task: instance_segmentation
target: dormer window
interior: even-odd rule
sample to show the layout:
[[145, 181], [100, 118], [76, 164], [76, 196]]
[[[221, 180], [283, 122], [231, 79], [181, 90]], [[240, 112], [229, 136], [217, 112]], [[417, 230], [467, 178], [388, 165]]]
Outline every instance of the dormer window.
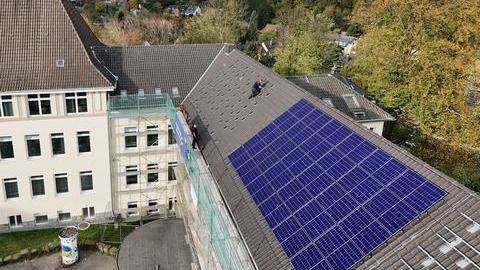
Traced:
[[342, 97], [346, 103], [349, 109], [354, 109], [360, 108], [358, 101], [354, 95], [343, 95]]
[[331, 98], [322, 98], [322, 101], [326, 102], [329, 106], [333, 108], [334, 106], [332, 101]]
[[180, 97], [178, 87], [172, 87], [172, 93], [173, 97]]
[[63, 68], [65, 65], [65, 60], [63, 59], [57, 59], [56, 62], [56, 67], [59, 68]]

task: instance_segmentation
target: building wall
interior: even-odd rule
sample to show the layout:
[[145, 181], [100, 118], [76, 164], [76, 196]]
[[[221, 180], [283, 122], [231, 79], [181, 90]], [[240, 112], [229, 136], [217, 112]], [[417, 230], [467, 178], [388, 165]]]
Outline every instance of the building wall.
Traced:
[[[169, 145], [169, 121], [165, 112], [155, 114], [145, 114], [138, 118], [134, 116], [116, 116], [110, 119], [110, 123], [111, 141], [110, 150], [112, 157], [112, 188], [114, 195], [113, 207], [116, 214], [120, 214], [124, 217], [134, 218], [138, 214], [127, 214], [130, 213], [139, 213], [141, 208], [143, 215], [146, 215], [148, 210], [158, 210], [153, 213], [163, 214], [167, 213], [169, 206], [169, 200], [173, 202], [177, 197], [176, 180], [168, 180], [168, 168], [169, 164], [174, 167], [178, 161], [178, 146], [174, 143]], [[125, 141], [125, 128], [134, 129], [138, 127], [137, 132], [128, 134], [128, 135], [137, 137], [137, 147], [130, 148], [126, 148]], [[134, 166], [138, 166], [137, 171], [138, 183], [134, 184], [127, 184], [127, 174], [136, 174], [126, 172], [126, 166]], [[158, 146], [147, 146], [147, 138], [148, 134], [158, 134]], [[154, 173], [158, 173], [158, 181], [149, 183], [147, 177], [148, 173]], [[158, 131], [147, 131], [147, 126], [152, 126], [157, 125]], [[148, 170], [148, 164], [158, 164], [158, 169]], [[128, 209], [129, 203], [137, 203], [137, 209]], [[157, 206], [149, 207], [149, 202], [153, 200], [157, 202]]]
[[384, 123], [383, 121], [379, 121], [377, 122], [362, 122], [362, 126], [363, 125], [368, 129], [372, 131], [381, 136], [382, 136], [383, 133]]
[[[70, 212], [73, 221], [82, 218], [82, 207], [94, 207], [95, 215], [94, 219], [103, 219], [111, 215], [110, 171], [109, 152], [108, 123], [106, 103], [106, 92], [92, 92], [87, 94], [88, 112], [78, 114], [66, 114], [64, 94], [51, 94], [51, 100], [52, 114], [43, 116], [28, 116], [27, 101], [26, 95], [13, 96], [14, 117], [5, 118], [0, 117], [0, 136], [12, 136], [14, 155], [13, 159], [0, 159], [0, 230], [8, 228], [9, 216], [22, 215], [23, 227], [27, 227], [33, 224], [35, 214], [47, 214], [50, 225], [57, 224], [58, 211]], [[39, 135], [40, 141], [41, 156], [35, 157], [28, 157], [25, 135]], [[56, 156], [52, 155], [51, 133], [64, 133], [65, 154]], [[78, 131], [88, 131], [90, 135], [90, 143], [91, 151], [87, 153], [79, 153], [78, 148], [77, 135]], [[16, 178], [20, 197], [6, 199], [4, 178]], [[45, 195], [33, 196], [30, 176], [42, 175], [44, 180]], [[81, 191], [80, 184], [80, 171], [92, 171], [93, 181], [93, 190]], [[55, 185], [54, 174], [67, 173], [68, 192], [57, 194]]]

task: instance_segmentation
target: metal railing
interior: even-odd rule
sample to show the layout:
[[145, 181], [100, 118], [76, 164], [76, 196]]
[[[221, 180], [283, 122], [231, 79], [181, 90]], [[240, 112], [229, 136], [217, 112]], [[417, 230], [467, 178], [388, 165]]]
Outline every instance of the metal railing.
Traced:
[[110, 112], [126, 110], [151, 109], [162, 109], [166, 108], [167, 104], [167, 96], [162, 94], [150, 94], [146, 95], [136, 95], [114, 96], [110, 96], [108, 99], [108, 111]]

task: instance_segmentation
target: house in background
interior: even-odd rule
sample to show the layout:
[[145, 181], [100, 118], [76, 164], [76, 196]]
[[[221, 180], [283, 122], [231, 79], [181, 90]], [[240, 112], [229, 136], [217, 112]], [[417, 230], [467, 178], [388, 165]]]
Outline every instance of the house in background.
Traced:
[[363, 96], [364, 90], [354, 84], [351, 80], [338, 73], [326, 73], [316, 75], [289, 77], [288, 79], [308, 92], [321, 99], [330, 106], [339, 110], [348, 116], [360, 123], [368, 129], [380, 135], [383, 135], [384, 126], [386, 122], [394, 121], [396, 119]]
[[356, 44], [357, 40], [357, 38], [352, 36], [350, 36], [343, 34], [329, 34], [328, 36], [327, 34], [327, 39], [334, 42], [343, 49], [343, 54], [346, 61], [348, 61], [354, 53], [354, 48]]

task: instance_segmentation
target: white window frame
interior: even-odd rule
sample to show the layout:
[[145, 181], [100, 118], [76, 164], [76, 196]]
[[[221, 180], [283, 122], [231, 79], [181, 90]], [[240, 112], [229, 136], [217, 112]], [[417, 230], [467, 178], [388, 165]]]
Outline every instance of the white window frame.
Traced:
[[[139, 182], [140, 181], [139, 176], [138, 165], [129, 165], [125, 167], [125, 182], [127, 186], [133, 185], [137, 185]], [[128, 176], [132, 176], [135, 175], [137, 180], [136, 183], [128, 183]]]
[[[20, 196], [20, 192], [18, 183], [18, 179], [15, 177], [9, 177], [11, 178], [6, 178], [2, 179], [3, 188], [4, 190], [4, 194], [5, 200], [14, 200], [19, 198]], [[15, 183], [16, 185], [17, 190], [17, 194], [18, 196], [10, 198], [7, 197], [6, 185], [5, 184], [7, 183]]]
[[[54, 179], [55, 191], [57, 195], [62, 195], [68, 193], [69, 193], [70, 189], [69, 190], [68, 175], [67, 173], [58, 173], [54, 175]], [[57, 185], [57, 179], [62, 179], [64, 178], [66, 179], [67, 187], [67, 191], [65, 192], [58, 192]], [[93, 179], [92, 180], [93, 182]]]
[[[41, 197], [45, 197], [46, 195], [45, 183], [45, 179], [43, 175], [38, 175], [34, 176], [30, 176], [30, 182], [32, 193], [32, 197], [34, 198]], [[35, 195], [34, 193], [33, 186], [33, 182], [36, 181], [42, 181], [43, 187], [43, 194], [41, 194]]]
[[[64, 133], [51, 133], [50, 135], [50, 139], [52, 152], [52, 156], [61, 156], [66, 154], [65, 140]], [[63, 147], [64, 153], [59, 154], [55, 154], [54, 152], [54, 148], [53, 139], [62, 139], [63, 141]]]
[[[44, 225], [49, 223], [48, 218], [48, 215], [45, 213], [36, 213], [38, 214], [34, 214], [34, 224], [37, 225]], [[37, 222], [37, 217], [41, 217], [39, 216], [46, 216], [47, 218], [47, 220], [44, 222]]]
[[[139, 215], [138, 202], [136, 201], [132, 201], [134, 202], [128, 202], [127, 205], [127, 216], [137, 216]], [[137, 211], [133, 211], [129, 209], [134, 209]], [[129, 207], [131, 206], [135, 205], [134, 206], [136, 207]]]
[[[57, 218], [59, 222], [67, 222], [72, 221], [72, 216], [70, 212], [64, 211], [58, 211], [57, 214]], [[60, 216], [61, 215], [63, 214], [68, 214], [69, 216], [69, 218], [67, 219], [61, 219]]]
[[[68, 114], [83, 114], [88, 113], [88, 97], [87, 92], [72, 92], [70, 93], [65, 93], [64, 95], [65, 113]], [[79, 112], [79, 100], [83, 100], [84, 99], [87, 105], [87, 110], [83, 112]], [[68, 108], [67, 101], [69, 100], [74, 100], [75, 107], [75, 111], [73, 112], [68, 112]]]
[[[22, 215], [11, 215], [13, 216], [8, 216], [8, 223], [10, 228], [18, 228], [23, 226], [23, 220]], [[15, 222], [14, 223], [16, 224], [12, 225], [10, 221], [10, 217], [13, 217]], [[19, 216], [20, 218], [20, 223], [19, 220]]]
[[[158, 206], [158, 200], [156, 199], [150, 199], [148, 202], [148, 207], [157, 206]], [[150, 209], [147, 211], [149, 214], [158, 213], [159, 211], [158, 207], [157, 209], [151, 210], [153, 209]], [[153, 203], [155, 204], [152, 204]]]
[[[167, 173], [167, 182], [177, 181], [178, 180], [176, 175], [174, 171], [174, 168], [178, 166], [178, 162], [168, 162]], [[172, 168], [174, 177], [176, 178], [171, 180], [170, 179], [170, 173], [169, 175], [170, 168]]]
[[[93, 171], [82, 171], [79, 173], [80, 179], [79, 177], [80, 183], [80, 188], [81, 192], [90, 192], [94, 190], [94, 186], [93, 181], [94, 181], [93, 176]], [[91, 176], [92, 187], [91, 189], [87, 189], [83, 190], [82, 187], [82, 181], [81, 183], [82, 176]]]
[[[138, 147], [138, 131], [137, 127], [125, 127], [124, 130], [124, 143], [125, 149], [129, 150], [130, 149], [137, 149]], [[127, 137], [135, 137], [135, 146], [133, 146], [127, 147]]]
[[3, 160], [13, 160], [15, 157], [15, 153], [13, 145], [13, 141], [12, 136], [0, 136], [0, 142], [5, 143], [11, 142], [10, 143], [13, 151], [13, 157], [5, 158], [2, 157], [0, 152], [0, 161]]
[[[30, 94], [28, 95], [27, 96], [27, 102], [28, 112], [29, 116], [33, 116], [33, 117], [45, 115], [50, 115], [52, 114], [52, 107], [51, 96], [50, 94]], [[38, 106], [39, 110], [39, 114], [31, 114], [30, 107], [30, 102], [36, 102]], [[50, 113], [46, 113], [44, 114], [42, 111], [42, 101], [48, 101], [49, 103], [50, 109]], [[37, 97], [32, 97], [35, 95]], [[48, 97], [45, 96], [48, 95]]]
[[[27, 153], [27, 158], [31, 159], [34, 158], [40, 158], [42, 155], [41, 143], [40, 136], [38, 135], [26, 135], [25, 137], [25, 141]], [[38, 140], [39, 146], [40, 147], [39, 149], [40, 155], [30, 156], [29, 151], [28, 141], [35, 141], [33, 140]]]
[[[89, 131], [78, 131], [77, 134], [77, 149], [79, 154], [87, 154], [92, 152], [92, 143], [90, 133]], [[80, 147], [79, 138], [81, 137], [89, 137], [89, 151], [80, 152]]]
[[[94, 219], [96, 214], [95, 209], [93, 206], [89, 206], [85, 207], [82, 207], [82, 217], [85, 219]], [[84, 216], [84, 209], [86, 209], [87, 215], [88, 216]], [[93, 214], [91, 213], [93, 212]], [[93, 211], [92, 210], [93, 208]]]
[[[150, 163], [152, 164], [147, 164], [147, 183], [158, 183], [159, 181], [159, 164], [157, 163]], [[156, 173], [157, 175], [157, 181], [149, 181], [149, 175], [152, 173]]]
[[[158, 147], [159, 145], [159, 126], [157, 125], [150, 125], [146, 127], [147, 131], [147, 148], [154, 147]], [[152, 145], [149, 145], [148, 140], [148, 136], [151, 135], [157, 135], [156, 144]]]
[[[11, 118], [15, 116], [15, 113], [13, 103], [13, 96], [9, 95], [2, 95], [4, 96], [0, 96], [0, 118]], [[5, 116], [5, 113], [4, 104], [11, 104], [12, 110], [12, 115], [10, 116]]]

